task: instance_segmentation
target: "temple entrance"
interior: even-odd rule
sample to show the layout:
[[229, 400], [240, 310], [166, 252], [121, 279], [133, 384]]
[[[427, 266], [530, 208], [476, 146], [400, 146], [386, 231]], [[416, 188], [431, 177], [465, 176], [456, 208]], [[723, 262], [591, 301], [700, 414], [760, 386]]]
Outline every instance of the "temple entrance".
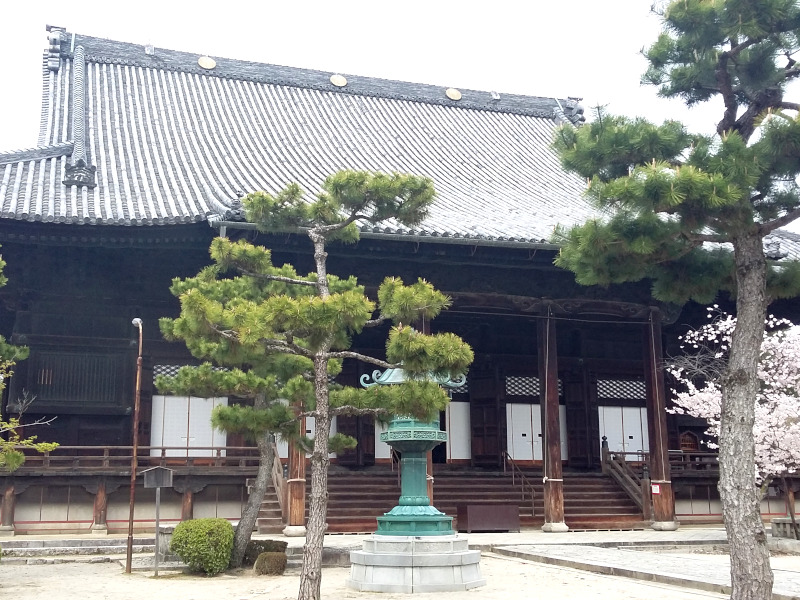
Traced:
[[349, 416], [339, 415], [336, 420], [337, 432], [354, 437], [358, 442], [355, 448], [338, 453], [337, 458], [338, 464], [349, 467], [367, 467], [375, 464], [375, 426], [374, 419], [368, 415]]
[[486, 467], [499, 467], [502, 463], [502, 453], [506, 447], [506, 434], [505, 411], [501, 409], [501, 403], [496, 390], [495, 379], [473, 379], [469, 385], [470, 404], [471, 456], [473, 466]]

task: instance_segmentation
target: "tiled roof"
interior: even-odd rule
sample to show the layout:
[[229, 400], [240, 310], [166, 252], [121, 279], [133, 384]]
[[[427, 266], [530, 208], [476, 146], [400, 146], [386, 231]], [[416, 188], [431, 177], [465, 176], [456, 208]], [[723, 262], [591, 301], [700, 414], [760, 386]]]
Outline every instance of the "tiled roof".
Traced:
[[427, 220], [413, 232], [386, 225], [384, 233], [537, 243], [549, 238], [556, 224], [580, 223], [593, 214], [581, 196], [585, 182], [563, 171], [549, 145], [560, 114], [577, 121], [581, 116], [572, 101], [462, 90], [458, 101], [447, 96], [446, 88], [347, 75], [344, 87], [333, 84], [330, 73], [218, 58], [211, 70], [198, 66], [199, 55], [70, 34], [53, 28], [49, 48], [45, 53], [42, 121], [38, 148], [0, 155], [0, 218], [83, 224], [150, 225], [195, 222], [219, 216], [228, 219], [238, 197], [255, 190], [275, 192], [295, 181], [312, 195], [326, 176], [342, 168], [408, 172], [432, 177], [439, 196]]

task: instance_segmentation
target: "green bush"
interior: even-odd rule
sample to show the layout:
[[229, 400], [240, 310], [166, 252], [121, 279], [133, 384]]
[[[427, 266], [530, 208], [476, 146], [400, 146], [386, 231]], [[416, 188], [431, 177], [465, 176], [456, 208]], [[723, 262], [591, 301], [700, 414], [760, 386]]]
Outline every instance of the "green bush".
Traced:
[[285, 553], [286, 549], [288, 545], [286, 541], [274, 540], [250, 540], [247, 544], [243, 560], [243, 564], [249, 566], [253, 566], [260, 554], [267, 552], [276, 552]]
[[253, 570], [256, 575], [282, 575], [285, 570], [287, 562], [287, 557], [285, 552], [262, 552], [257, 558], [254, 565]]
[[206, 518], [181, 522], [175, 528], [170, 545], [170, 550], [179, 556], [189, 567], [193, 571], [204, 572], [210, 576], [221, 572], [227, 569], [233, 548], [234, 530], [232, 526], [227, 520], [218, 518]]

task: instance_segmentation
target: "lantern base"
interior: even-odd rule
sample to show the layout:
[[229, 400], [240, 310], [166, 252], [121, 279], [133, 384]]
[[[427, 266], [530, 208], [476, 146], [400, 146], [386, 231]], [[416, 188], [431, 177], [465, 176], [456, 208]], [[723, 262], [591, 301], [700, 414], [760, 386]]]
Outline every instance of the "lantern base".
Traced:
[[470, 550], [466, 539], [452, 534], [445, 537], [430, 538], [385, 536], [376, 534], [363, 541], [363, 550], [350, 552], [351, 574], [346, 586], [360, 591], [394, 593], [421, 593], [463, 591], [485, 585], [487, 581], [480, 576], [480, 550]]
[[386, 513], [381, 517], [377, 517], [378, 525], [377, 535], [402, 536], [431, 536], [454, 535], [452, 524], [453, 519], [432, 506], [407, 506], [401, 505], [393, 508], [390, 512]]

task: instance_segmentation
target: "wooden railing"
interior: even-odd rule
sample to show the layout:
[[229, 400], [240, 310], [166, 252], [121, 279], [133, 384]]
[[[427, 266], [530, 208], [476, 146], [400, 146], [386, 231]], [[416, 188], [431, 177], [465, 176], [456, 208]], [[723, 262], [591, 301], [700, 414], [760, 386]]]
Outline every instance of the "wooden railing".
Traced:
[[287, 481], [284, 475], [283, 466], [280, 459], [276, 443], [273, 440], [271, 443], [274, 457], [272, 471], [272, 483], [280, 504], [281, 512], [284, 523], [288, 523], [288, 496], [287, 498], [288, 488]]
[[670, 468], [673, 473], [695, 473], [699, 475], [712, 475], [719, 472], [718, 454], [713, 452], [670, 450], [669, 455]]
[[[249, 473], [257, 469], [259, 461], [258, 450], [254, 447], [224, 446], [193, 447], [188, 450], [184, 447], [150, 446], [138, 446], [138, 470], [156, 466], [211, 472], [224, 469], [227, 473], [236, 470]], [[13, 474], [20, 475], [47, 472], [72, 472], [89, 473], [103, 471], [117, 471], [121, 474], [130, 472], [133, 446], [59, 446], [54, 450], [40, 454], [20, 446], [26, 457], [25, 463]], [[7, 474], [0, 471], [0, 475]]]
[[526, 493], [530, 497], [531, 509], [531, 516], [535, 516], [535, 488], [527, 476], [523, 472], [508, 453], [504, 451], [502, 454], [503, 460], [503, 468], [505, 473], [510, 466], [512, 477], [512, 485], [517, 486], [517, 480], [519, 480], [519, 485], [522, 496], [522, 501], [525, 502], [526, 498]]
[[613, 452], [609, 450], [607, 440], [603, 437], [602, 448], [602, 471], [611, 476], [635, 503], [641, 511], [645, 520], [651, 519], [652, 513], [652, 505], [649, 472], [649, 452]]

